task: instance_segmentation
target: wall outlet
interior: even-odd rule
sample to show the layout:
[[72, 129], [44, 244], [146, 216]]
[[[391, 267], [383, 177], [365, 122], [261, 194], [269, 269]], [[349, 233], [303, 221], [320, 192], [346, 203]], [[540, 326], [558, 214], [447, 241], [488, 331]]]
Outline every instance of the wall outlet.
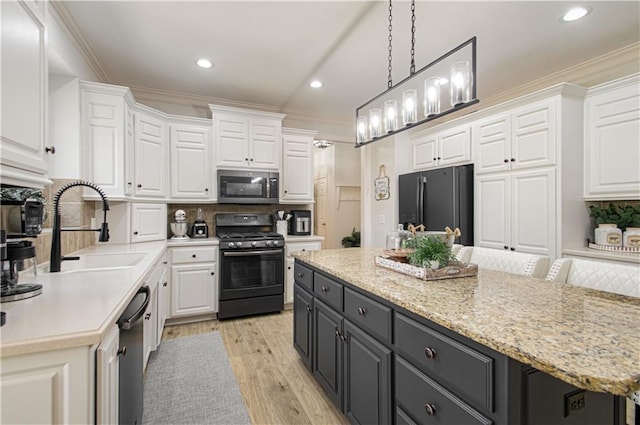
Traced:
[[586, 394], [584, 390], [577, 390], [570, 393], [565, 394], [564, 398], [565, 404], [565, 418], [572, 414], [585, 408], [586, 406]]

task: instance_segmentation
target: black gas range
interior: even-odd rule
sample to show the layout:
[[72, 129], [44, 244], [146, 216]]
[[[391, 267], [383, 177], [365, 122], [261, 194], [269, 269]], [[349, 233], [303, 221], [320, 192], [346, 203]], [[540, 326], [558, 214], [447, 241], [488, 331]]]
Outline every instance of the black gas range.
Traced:
[[269, 214], [243, 213], [232, 214], [222, 213], [216, 215], [216, 235], [220, 241], [220, 282], [218, 319], [222, 319], [271, 312], [282, 311], [284, 304], [284, 237], [280, 234], [273, 232], [273, 216]]

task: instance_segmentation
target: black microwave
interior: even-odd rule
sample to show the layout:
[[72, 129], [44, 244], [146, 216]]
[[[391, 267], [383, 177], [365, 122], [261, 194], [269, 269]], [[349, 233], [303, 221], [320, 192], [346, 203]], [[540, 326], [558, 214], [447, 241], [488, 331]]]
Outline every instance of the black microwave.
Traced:
[[279, 172], [242, 171], [244, 170], [217, 170], [218, 196], [218, 203], [249, 204], [278, 204], [279, 200]]

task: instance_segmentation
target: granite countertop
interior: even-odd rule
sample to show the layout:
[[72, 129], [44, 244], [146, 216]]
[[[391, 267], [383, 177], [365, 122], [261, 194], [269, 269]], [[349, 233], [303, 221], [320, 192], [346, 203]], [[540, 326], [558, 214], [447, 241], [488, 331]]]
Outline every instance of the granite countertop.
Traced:
[[350, 248], [318, 251], [297, 252], [292, 255], [301, 261], [337, 277], [361, 289], [380, 297], [514, 359], [583, 389], [620, 395], [627, 395], [640, 389], [640, 337], [637, 330], [640, 319], [640, 299], [559, 283], [488, 270], [479, 270], [478, 277], [424, 281], [375, 266], [374, 257], [382, 254], [382, 249]]
[[[166, 241], [131, 244], [99, 244], [67, 255], [132, 254], [136, 253], [145, 255], [132, 267], [107, 270], [65, 272], [66, 261], [62, 263], [62, 273], [39, 272], [37, 277], [22, 278], [27, 274], [20, 275], [20, 283], [38, 283], [43, 285], [42, 294], [31, 298], [12, 302], [2, 303], [0, 309], [7, 313], [6, 324], [0, 329], [0, 357], [6, 357], [73, 347], [99, 344], [105, 331], [114, 324], [138, 289], [144, 282], [144, 278], [160, 259], [166, 250]], [[48, 270], [48, 266], [43, 265], [42, 270]]]

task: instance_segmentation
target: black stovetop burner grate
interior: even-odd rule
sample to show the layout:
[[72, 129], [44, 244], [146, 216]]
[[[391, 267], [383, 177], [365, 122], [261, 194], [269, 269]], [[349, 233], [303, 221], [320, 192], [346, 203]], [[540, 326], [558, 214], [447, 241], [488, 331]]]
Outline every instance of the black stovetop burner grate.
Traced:
[[224, 240], [235, 239], [283, 239], [283, 235], [273, 232], [229, 232], [219, 231], [217, 233], [217, 237]]

